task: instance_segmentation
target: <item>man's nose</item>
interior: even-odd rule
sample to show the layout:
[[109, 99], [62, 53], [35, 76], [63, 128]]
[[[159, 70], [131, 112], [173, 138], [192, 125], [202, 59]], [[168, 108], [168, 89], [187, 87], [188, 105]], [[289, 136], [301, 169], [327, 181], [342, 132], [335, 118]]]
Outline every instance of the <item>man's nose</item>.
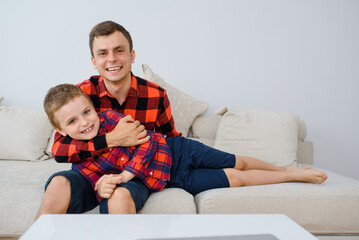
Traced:
[[108, 61], [115, 61], [116, 59], [115, 53], [111, 52], [110, 52], [108, 56]]

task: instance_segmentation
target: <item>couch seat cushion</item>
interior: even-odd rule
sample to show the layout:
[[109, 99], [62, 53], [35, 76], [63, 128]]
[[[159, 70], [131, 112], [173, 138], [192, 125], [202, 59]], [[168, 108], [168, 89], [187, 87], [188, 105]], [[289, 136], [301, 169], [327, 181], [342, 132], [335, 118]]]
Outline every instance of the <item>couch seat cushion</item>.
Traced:
[[166, 188], [160, 192], [152, 193], [142, 209], [139, 213], [144, 214], [195, 214], [197, 213], [193, 195], [190, 194], [184, 190], [179, 188]]
[[0, 193], [0, 210], [1, 214], [0, 223], [0, 234], [22, 234], [34, 223], [36, 214], [39, 209], [44, 190], [44, 186], [49, 177], [54, 173], [63, 170], [70, 169], [71, 164], [61, 164], [57, 163], [53, 159], [35, 162], [23, 161], [0, 160]]
[[315, 233], [359, 233], [359, 181], [354, 180], [325, 170], [328, 176], [328, 180], [320, 185], [305, 183], [293, 183], [295, 182], [259, 186], [234, 188], [214, 189], [203, 192], [195, 196], [195, 200], [198, 213], [205, 214], [227, 213], [238, 214], [285, 214], [310, 232]]

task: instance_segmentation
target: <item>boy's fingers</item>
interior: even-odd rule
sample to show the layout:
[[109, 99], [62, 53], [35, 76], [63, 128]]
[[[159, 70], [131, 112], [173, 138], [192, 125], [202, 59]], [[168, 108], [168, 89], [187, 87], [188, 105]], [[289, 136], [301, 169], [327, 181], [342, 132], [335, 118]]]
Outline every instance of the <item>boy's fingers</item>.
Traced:
[[125, 116], [124, 118], [122, 118], [124, 122], [134, 122], [134, 120], [131, 115], [129, 115]]
[[121, 182], [121, 176], [118, 174], [113, 174], [115, 175], [111, 176], [109, 183], [116, 184], [122, 183]]

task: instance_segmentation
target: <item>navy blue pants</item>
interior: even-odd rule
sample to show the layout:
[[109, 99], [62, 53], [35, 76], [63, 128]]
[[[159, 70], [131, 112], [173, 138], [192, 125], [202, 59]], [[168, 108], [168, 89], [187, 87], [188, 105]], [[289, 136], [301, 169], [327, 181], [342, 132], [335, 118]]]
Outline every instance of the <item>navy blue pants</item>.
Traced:
[[169, 138], [165, 138], [169, 146], [172, 154], [172, 159], [171, 178], [166, 187], [178, 187], [183, 189], [194, 195], [206, 190], [217, 188], [229, 187], [229, 181], [223, 170], [225, 168], [233, 168], [235, 165], [235, 155], [224, 152], [207, 146], [199, 142], [182, 137], [173, 137]]
[[[69, 208], [67, 213], [83, 213], [92, 209], [99, 205], [98, 201], [93, 188], [86, 178], [79, 173], [73, 170], [69, 170], [65, 171], [62, 171], [54, 174], [50, 177], [45, 186], [45, 191], [48, 185], [54, 176], [60, 175], [66, 177], [69, 181], [71, 185], [71, 195]], [[134, 201], [136, 208], [137, 212], [143, 207], [151, 192], [141, 180], [137, 178], [135, 178], [130, 181], [126, 183], [122, 183], [117, 185], [119, 187], [124, 187], [129, 190]], [[107, 199], [102, 199], [100, 206], [100, 213], [108, 213]]]

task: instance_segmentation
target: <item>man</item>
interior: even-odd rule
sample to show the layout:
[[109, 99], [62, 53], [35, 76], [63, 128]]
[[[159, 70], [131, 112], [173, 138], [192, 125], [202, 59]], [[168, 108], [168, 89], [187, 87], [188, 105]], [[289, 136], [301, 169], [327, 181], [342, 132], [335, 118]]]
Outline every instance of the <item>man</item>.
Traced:
[[[165, 90], [154, 84], [133, 75], [131, 71], [135, 56], [131, 37], [127, 30], [120, 25], [111, 21], [106, 21], [95, 26], [92, 30], [89, 37], [89, 44], [92, 56], [91, 60], [100, 75], [94, 76], [78, 85], [91, 99], [97, 112], [108, 110], [115, 110], [126, 115], [118, 124], [113, 131], [89, 141], [85, 144], [82, 142], [67, 144], [64, 138], [57, 134], [53, 149], [56, 156], [67, 156], [55, 158], [56, 162], [78, 162], [92, 157], [98, 151], [102, 151], [115, 146], [134, 146], [146, 142], [149, 138], [145, 129], [158, 131], [169, 137], [182, 135], [175, 129], [169, 101]], [[46, 190], [37, 217], [43, 214], [68, 213], [82, 213], [92, 209], [98, 205], [96, 197], [86, 179], [72, 170], [57, 173], [50, 177], [46, 185]], [[141, 181], [133, 180], [116, 189], [108, 201], [108, 209], [110, 213], [135, 213], [146, 200], [148, 196], [143, 197]], [[121, 183], [119, 179], [105, 175], [102, 180], [104, 185]]]

